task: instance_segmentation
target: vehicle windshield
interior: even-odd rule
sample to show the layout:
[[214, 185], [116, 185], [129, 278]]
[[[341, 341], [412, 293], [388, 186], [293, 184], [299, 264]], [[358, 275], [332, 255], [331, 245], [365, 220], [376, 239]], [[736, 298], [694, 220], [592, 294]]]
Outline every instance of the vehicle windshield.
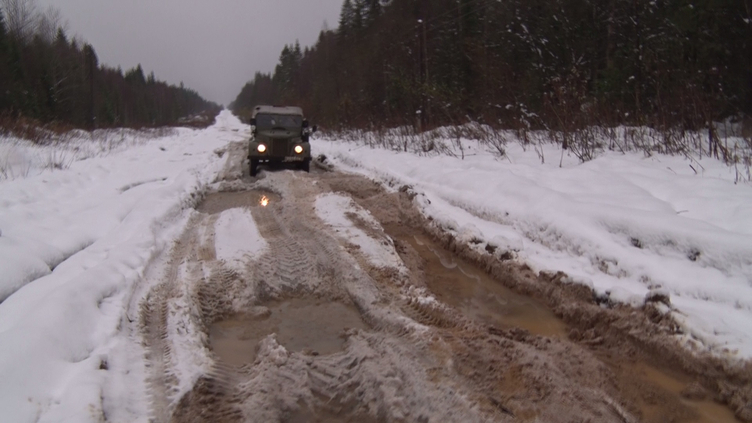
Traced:
[[256, 117], [256, 127], [264, 129], [270, 129], [275, 127], [290, 128], [300, 128], [302, 125], [303, 116], [275, 114], [258, 114]]

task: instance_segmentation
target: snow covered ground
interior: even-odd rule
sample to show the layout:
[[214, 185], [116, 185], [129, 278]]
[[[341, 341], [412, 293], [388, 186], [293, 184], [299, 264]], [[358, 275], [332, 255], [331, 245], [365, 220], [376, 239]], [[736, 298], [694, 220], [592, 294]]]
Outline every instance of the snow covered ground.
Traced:
[[[692, 160], [672, 156], [608, 153], [582, 165], [575, 157], [564, 155], [562, 168], [558, 164], [562, 152], [554, 145], [524, 149], [520, 145], [508, 144], [506, 157], [500, 158], [488, 147], [473, 141], [463, 140], [465, 159], [443, 155], [424, 155], [370, 148], [357, 142], [315, 141], [315, 154], [323, 154], [343, 169], [365, 174], [395, 186], [410, 185], [418, 193], [424, 212], [468, 242], [472, 240], [482, 249], [487, 243], [513, 253], [536, 270], [565, 271], [574, 282], [592, 286], [605, 302], [621, 302], [640, 307], [647, 295], [669, 294], [672, 308], [663, 308], [682, 324], [685, 333], [682, 337], [689, 347], [703, 348], [728, 357], [752, 358], [752, 186], [734, 183], [734, 170], [713, 159]], [[455, 140], [447, 140], [448, 148], [457, 151]], [[548, 159], [544, 165], [540, 156]]]
[[[241, 138], [246, 127], [225, 110], [214, 127], [200, 131], [180, 129], [166, 137], [142, 142], [128, 142], [125, 149], [104, 149], [84, 160], [70, 161], [68, 169], [52, 171], [41, 169], [33, 162], [23, 162], [24, 157], [40, 157], [16, 141], [0, 140], [9, 157], [14, 157], [14, 166], [26, 169], [21, 178], [0, 181], [0, 362], [0, 414], [6, 422], [49, 421], [98, 421], [103, 414], [101, 396], [106, 382], [108, 360], [115, 360], [125, 342], [119, 328], [137, 283], [150, 259], [169, 246], [183, 228], [198, 194], [217, 177], [229, 155], [220, 156], [213, 151]], [[121, 391], [139, 388], [124, 386], [111, 388]], [[118, 404], [120, 408], [137, 407], [133, 404]], [[81, 410], [89, 409], [89, 416], [81, 416]]]
[[[461, 238], [482, 248], [489, 244], [511, 253], [537, 270], [565, 271], [574, 282], [592, 286], [605, 302], [623, 302], [639, 306], [652, 291], [671, 296], [670, 313], [684, 325], [686, 344], [731, 357], [752, 358], [752, 186], [734, 183], [735, 172], [717, 161], [702, 159], [703, 172], [697, 174], [682, 157], [608, 153], [585, 164], [565, 155], [561, 169], [558, 165], [560, 150], [548, 145], [537, 151], [510, 144], [503, 159], [475, 141], [464, 141], [465, 159], [447, 156], [417, 155], [367, 147], [351, 142], [314, 140], [314, 154], [324, 154], [341, 169], [364, 174], [394, 186], [411, 185], [425, 213]], [[142, 385], [127, 382], [144, 380], [144, 376], [101, 371], [132, 356], [137, 340], [121, 330], [147, 264], [182, 232], [198, 197], [222, 172], [231, 156], [216, 154], [215, 150], [246, 137], [248, 128], [225, 110], [213, 127], [199, 131], [182, 129], [159, 139], [117, 143], [128, 148], [89, 147], [83, 157], [29, 148], [20, 143], [0, 141], [0, 153], [13, 159], [13, 177], [0, 180], [0, 415], [3, 421], [22, 422], [100, 421], [107, 413], [112, 420], [145, 421], [148, 407]], [[216, 228], [217, 254], [231, 265], [242, 256], [259, 254], [267, 247], [248, 212], [237, 209], [219, 216]], [[369, 247], [369, 239], [344, 216], [352, 211], [345, 196], [321, 196], [316, 203], [317, 215], [341, 235], [357, 241], [375, 263], [394, 263], [395, 258]], [[259, 242], [238, 244], [233, 233]], [[48, 163], [61, 161], [63, 170], [49, 171]], [[552, 159], [541, 165], [540, 154]], [[44, 159], [29, 163], [28, 156]]]

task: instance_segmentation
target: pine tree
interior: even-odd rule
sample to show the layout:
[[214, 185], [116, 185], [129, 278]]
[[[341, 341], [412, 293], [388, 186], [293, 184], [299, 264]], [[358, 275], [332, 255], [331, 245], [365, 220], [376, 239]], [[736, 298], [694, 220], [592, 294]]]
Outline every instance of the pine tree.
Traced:
[[86, 61], [86, 75], [88, 94], [87, 121], [91, 129], [96, 128], [96, 111], [95, 96], [96, 76], [98, 68], [98, 59], [93, 47], [89, 44], [84, 45], [84, 54]]
[[349, 37], [350, 33], [355, 29], [356, 21], [356, 12], [355, 7], [352, 2], [352, 0], [345, 0], [342, 7], [340, 17], [339, 23], [338, 34], [343, 38]]
[[5, 23], [3, 10], [0, 8], [0, 110], [6, 109], [10, 104], [9, 93], [10, 95], [10, 73], [8, 67], [8, 63], [9, 59], [8, 54], [8, 35]]
[[457, 0], [408, 0], [387, 2], [372, 0], [343, 0], [338, 30], [323, 30], [314, 46], [297, 55], [295, 45], [286, 46], [273, 75], [258, 76], [239, 94], [234, 107], [251, 107], [265, 81], [272, 79], [274, 98], [282, 97], [312, 110], [312, 118], [325, 117], [329, 125], [364, 125], [372, 123], [402, 124], [415, 122], [415, 112], [426, 99], [433, 116], [440, 116], [444, 122], [477, 119], [515, 129], [532, 127], [571, 130], [592, 125], [637, 124], [664, 128], [705, 129], [708, 121], [752, 113], [752, 0], [660, 1], [608, 0], [515, 0], [493, 1]]
[[2, 8], [0, 8], [0, 55], [6, 54], [7, 48], [7, 41], [8, 35], [4, 15]]
[[[137, 67], [130, 70], [125, 73], [125, 80], [133, 84], [140, 85], [146, 85], [146, 79], [141, 64], [138, 64]], [[182, 81], [181, 83], [181, 89], [182, 87]]]
[[63, 28], [59, 28], [56, 35], [55, 40], [55, 44], [59, 46], [66, 46], [68, 45], [68, 41], [67, 36]]
[[362, 28], [369, 28], [380, 17], [382, 12], [380, 0], [356, 0], [356, 9], [362, 23]]

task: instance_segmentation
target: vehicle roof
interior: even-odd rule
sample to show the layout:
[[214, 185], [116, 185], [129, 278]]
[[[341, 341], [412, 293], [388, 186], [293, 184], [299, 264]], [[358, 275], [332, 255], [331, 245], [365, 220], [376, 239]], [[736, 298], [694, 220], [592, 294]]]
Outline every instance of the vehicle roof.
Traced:
[[299, 115], [302, 116], [303, 112], [300, 107], [288, 106], [277, 106], [263, 105], [259, 105], [254, 108], [253, 117], [260, 113], [267, 114]]

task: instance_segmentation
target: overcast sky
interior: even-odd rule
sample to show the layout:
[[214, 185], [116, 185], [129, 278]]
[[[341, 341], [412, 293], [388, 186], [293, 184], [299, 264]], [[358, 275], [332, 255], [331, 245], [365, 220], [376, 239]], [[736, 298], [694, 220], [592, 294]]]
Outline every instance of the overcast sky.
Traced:
[[302, 47], [314, 45], [326, 20], [331, 30], [337, 27], [342, 0], [38, 0], [40, 6], [52, 5], [60, 10], [68, 25], [69, 35], [77, 35], [94, 46], [101, 63], [127, 70], [140, 63], [146, 73], [153, 71], [158, 79], [178, 85], [182, 80], [186, 86], [199, 92], [204, 98], [226, 105], [235, 98], [243, 86], [257, 71], [272, 72], [283, 46], [299, 40]]

